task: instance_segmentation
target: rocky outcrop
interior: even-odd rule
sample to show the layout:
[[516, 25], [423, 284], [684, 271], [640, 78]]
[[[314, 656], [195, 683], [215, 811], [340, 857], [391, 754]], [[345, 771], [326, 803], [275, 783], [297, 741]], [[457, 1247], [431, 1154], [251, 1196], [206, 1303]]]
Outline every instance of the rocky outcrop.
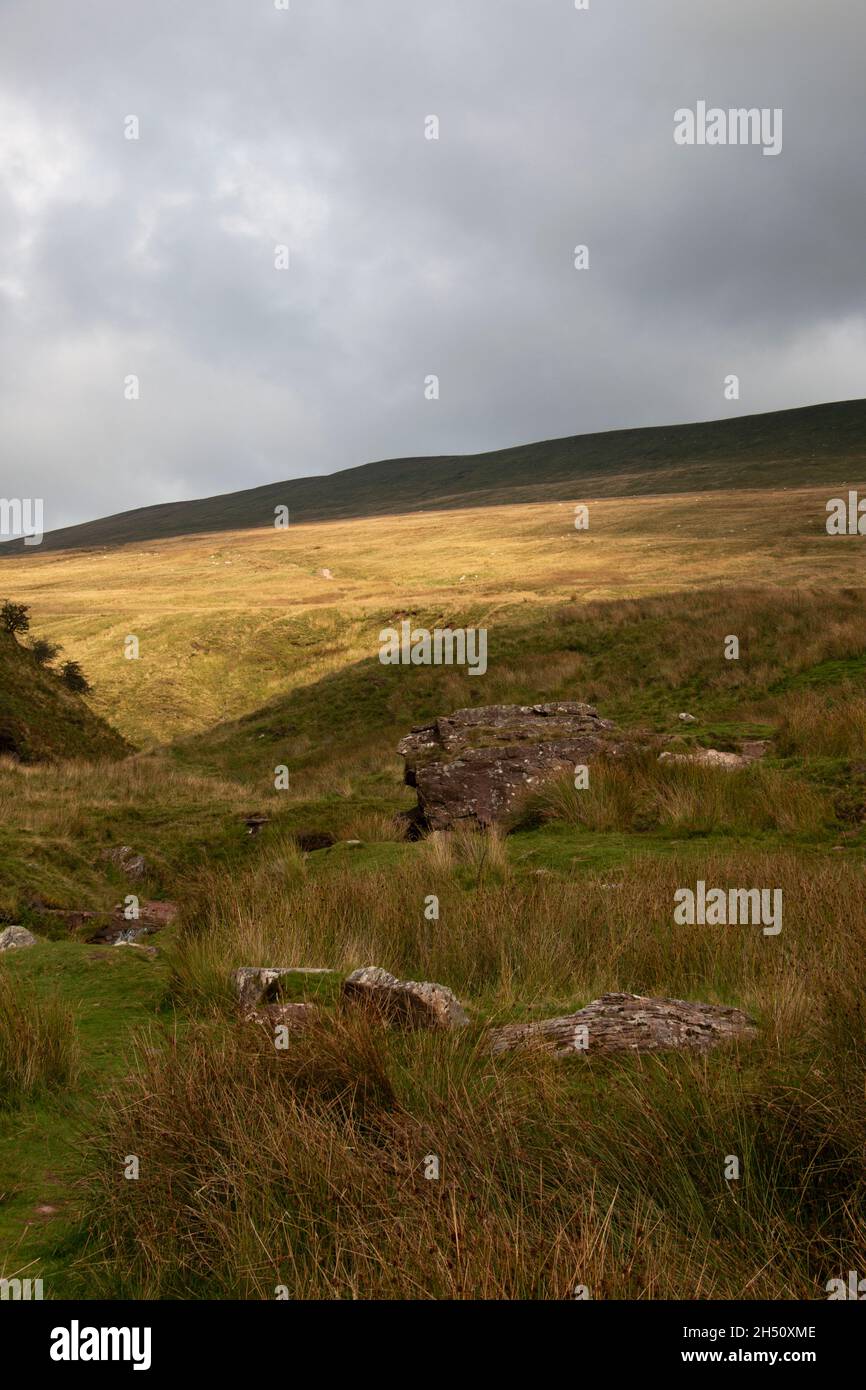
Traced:
[[350, 974], [343, 983], [343, 997], [350, 1002], [363, 1004], [384, 1021], [410, 1027], [437, 1029], [450, 1029], [468, 1024], [468, 1018], [453, 992], [443, 985], [427, 982], [401, 981], [379, 967], [365, 967]]
[[536, 1022], [504, 1025], [491, 1030], [490, 1041], [494, 1055], [515, 1049], [539, 1049], [560, 1057], [580, 1054], [647, 1053], [668, 1050], [689, 1050], [705, 1052], [721, 1043], [737, 1039], [750, 1040], [758, 1032], [754, 1020], [738, 1009], [664, 998], [649, 998], [630, 994], [617, 993], [604, 995], [571, 1015]]
[[491, 825], [504, 818], [523, 795], [546, 780], [604, 753], [616, 751], [615, 727], [588, 704], [570, 702], [554, 702], [523, 706], [500, 705], [463, 709], [412, 730], [397, 746], [406, 763], [404, 781], [418, 791], [418, 807], [411, 820], [421, 829], [448, 830], [460, 824]]
[[18, 925], [9, 925], [0, 932], [0, 953], [8, 950], [29, 947], [37, 945], [37, 937], [28, 930]]

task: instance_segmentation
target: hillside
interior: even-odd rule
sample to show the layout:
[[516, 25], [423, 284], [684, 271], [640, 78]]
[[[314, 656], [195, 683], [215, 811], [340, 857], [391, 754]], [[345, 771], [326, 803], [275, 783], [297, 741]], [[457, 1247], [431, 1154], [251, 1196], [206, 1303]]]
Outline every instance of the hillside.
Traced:
[[49, 759], [120, 757], [131, 750], [122, 737], [89, 708], [81, 696], [67, 689], [57, 677], [37, 663], [30, 652], [5, 631], [0, 631], [0, 754], [11, 754], [26, 763]]
[[[787, 486], [842, 485], [866, 459], [866, 399], [693, 424], [617, 430], [544, 441], [476, 455], [404, 458], [373, 462], [329, 475], [294, 479], [214, 497], [145, 507], [55, 531], [45, 536], [41, 551], [111, 546], [172, 537], [271, 526], [277, 505], [287, 506], [293, 523], [392, 515], [423, 511], [564, 500]], [[22, 541], [0, 545], [0, 557], [22, 552]]]

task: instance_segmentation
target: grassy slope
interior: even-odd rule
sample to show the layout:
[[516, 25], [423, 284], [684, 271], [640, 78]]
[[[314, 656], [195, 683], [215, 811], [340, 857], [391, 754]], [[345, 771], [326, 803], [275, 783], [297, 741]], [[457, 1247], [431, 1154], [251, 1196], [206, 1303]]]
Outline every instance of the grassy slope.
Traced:
[[0, 745], [11, 746], [22, 760], [29, 761], [51, 758], [104, 758], [118, 757], [129, 751], [127, 743], [76, 694], [65, 687], [57, 676], [40, 666], [26, 647], [19, 644], [11, 634], [0, 630]]
[[[385, 460], [321, 477], [295, 479], [217, 497], [144, 508], [57, 531], [44, 538], [43, 549], [110, 546], [194, 534], [272, 525], [275, 506], [288, 506], [293, 520], [305, 522], [534, 501], [594, 497], [775, 486], [782, 471], [789, 486], [837, 485], [863, 470], [866, 401], [858, 400], [695, 424], [619, 430], [534, 443], [477, 455]], [[0, 555], [23, 550], [22, 542], [0, 547]]]

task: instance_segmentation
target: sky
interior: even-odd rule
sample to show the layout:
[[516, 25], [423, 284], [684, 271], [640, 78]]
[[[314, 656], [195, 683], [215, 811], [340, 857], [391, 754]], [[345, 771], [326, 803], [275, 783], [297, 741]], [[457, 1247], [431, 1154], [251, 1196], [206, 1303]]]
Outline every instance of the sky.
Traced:
[[[578, 11], [574, 0], [288, 0], [91, 0], [0, 0], [0, 497], [44, 498], [45, 530], [129, 508], [343, 469], [381, 458], [474, 452], [585, 431], [723, 417], [866, 395], [866, 101], [863, 96], [866, 7], [842, 0], [599, 0]], [[782, 151], [769, 157], [757, 145], [679, 145], [674, 138], [676, 111], [707, 107], [782, 110]], [[575, 246], [588, 247], [588, 267], [575, 268]], [[739, 399], [724, 390], [730, 374], [739, 377]]]

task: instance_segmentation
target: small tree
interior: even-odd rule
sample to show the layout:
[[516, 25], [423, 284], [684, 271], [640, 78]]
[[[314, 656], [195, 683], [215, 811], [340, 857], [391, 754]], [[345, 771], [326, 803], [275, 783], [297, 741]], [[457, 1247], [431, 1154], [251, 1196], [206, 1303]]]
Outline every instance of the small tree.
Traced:
[[31, 650], [35, 658], [39, 664], [45, 666], [55, 659], [62, 650], [61, 646], [43, 638], [38, 638], [31, 644]]
[[67, 687], [77, 693], [88, 693], [92, 688], [83, 672], [79, 663], [72, 660], [66, 660], [60, 670], [60, 678]]
[[5, 630], [11, 633], [26, 632], [30, 627], [29, 609], [27, 605], [15, 603], [7, 599], [0, 609], [0, 622]]

